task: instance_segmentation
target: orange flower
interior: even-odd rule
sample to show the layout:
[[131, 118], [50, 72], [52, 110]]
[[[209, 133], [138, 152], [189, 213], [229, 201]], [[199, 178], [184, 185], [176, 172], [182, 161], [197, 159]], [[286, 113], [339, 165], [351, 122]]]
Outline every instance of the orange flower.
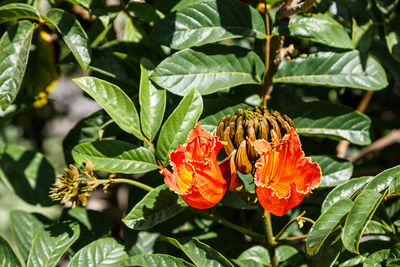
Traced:
[[199, 123], [189, 134], [188, 142], [183, 145], [178, 145], [176, 151], [171, 152], [170, 157], [173, 173], [171, 173], [168, 169], [164, 169], [160, 172], [165, 176], [165, 182], [173, 191], [182, 196], [183, 199], [189, 206], [200, 209], [205, 209], [210, 208], [217, 204], [222, 198], [227, 190], [230, 178], [224, 178], [223, 174], [217, 160], [217, 156], [220, 150], [224, 145], [219, 141], [217, 136], [213, 135], [201, 128]]
[[253, 145], [260, 156], [256, 163], [255, 183], [257, 186], [256, 192], [259, 200], [264, 209], [275, 215], [280, 216], [284, 215], [292, 208], [300, 204], [304, 197], [312, 192], [310, 191], [320, 185], [321, 171], [317, 163], [311, 163], [310, 158], [304, 157], [299, 138], [292, 128], [290, 134], [286, 134], [282, 140], [273, 140], [272, 147], [266, 140], [257, 140], [253, 142], [248, 139], [248, 142]]

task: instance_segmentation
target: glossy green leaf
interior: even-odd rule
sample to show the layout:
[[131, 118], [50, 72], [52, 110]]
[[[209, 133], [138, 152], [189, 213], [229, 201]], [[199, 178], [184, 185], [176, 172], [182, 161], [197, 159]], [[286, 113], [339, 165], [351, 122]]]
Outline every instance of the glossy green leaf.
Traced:
[[123, 220], [123, 221], [127, 227], [137, 230], [145, 230], [150, 228], [157, 224], [162, 222], [184, 210], [187, 206], [183, 200], [177, 194], [173, 192], [164, 184], [151, 191], [138, 203], [137, 203]]
[[160, 240], [163, 241], [168, 242], [177, 248], [183, 251], [185, 254], [196, 266], [201, 267], [216, 266], [214, 267], [226, 266], [233, 267], [232, 263], [231, 263], [220, 253], [204, 243], [195, 238], [186, 238], [177, 240], [173, 238], [167, 237], [161, 237]]
[[91, 52], [87, 35], [86, 34], [79, 22], [74, 16], [68, 13], [63, 10], [54, 8], [49, 11], [46, 16], [47, 16], [46, 21], [55, 27], [62, 36], [65, 42], [71, 51], [81, 67], [84, 72], [89, 65], [91, 60]]
[[34, 24], [27, 20], [23, 20], [14, 25], [12, 28], [4, 33], [0, 40], [0, 106], [2, 110], [5, 110], [15, 99], [20, 88], [27, 64], [34, 28]]
[[14, 210], [10, 212], [10, 227], [12, 234], [14, 242], [24, 262], [27, 262], [29, 254], [35, 234], [42, 228], [44, 224], [35, 216], [27, 212], [19, 210]]
[[42, 228], [35, 236], [33, 242], [32, 247], [30, 251], [27, 267], [47, 267], [56, 266], [58, 262], [61, 257], [74, 242], [78, 239], [80, 232], [79, 225], [76, 223], [67, 222], [63, 222], [48, 227]]
[[55, 205], [50, 199], [48, 195], [49, 189], [55, 181], [55, 177], [56, 175], [53, 167], [49, 162], [42, 154], [28, 150], [18, 146], [9, 144], [11, 145], [0, 145], [0, 178], [10, 190], [14, 191], [17, 195], [25, 201], [33, 205], [38, 204], [45, 206]]
[[343, 26], [330, 16], [318, 13], [314, 16], [310, 16], [299, 14], [292, 16], [288, 19], [278, 21], [272, 32], [278, 35], [291, 36], [306, 39], [332, 47], [348, 49], [352, 49], [353, 45], [349, 36]]
[[351, 198], [363, 188], [373, 177], [369, 176], [364, 176], [366, 177], [354, 178], [334, 188], [327, 196], [324, 201], [322, 205], [321, 212], [325, 212], [328, 208], [330, 206], [334, 203], [342, 199]]
[[310, 230], [307, 237], [306, 244], [306, 250], [308, 254], [312, 256], [316, 255], [328, 236], [331, 234], [341, 221], [344, 216], [349, 212], [352, 206], [353, 202], [349, 199], [341, 199], [330, 206], [325, 212], [321, 214], [317, 221], [313, 225]]
[[338, 139], [345, 139], [352, 143], [360, 145], [368, 145], [371, 141], [369, 132], [370, 128], [371, 120], [365, 115], [346, 106], [331, 103], [321, 102], [309, 102], [305, 103], [301, 103], [284, 108], [280, 113], [287, 114], [292, 119], [296, 126], [296, 132], [301, 135], [308, 136], [313, 136], [326, 137], [337, 140]]
[[255, 52], [240, 47], [217, 45], [209, 45], [204, 47], [182, 50], [168, 57], [158, 65], [150, 75], [150, 79], [159, 86], [173, 93], [181, 96], [186, 95], [194, 86], [203, 95], [210, 94], [219, 90], [236, 86], [242, 84], [261, 84], [263, 80], [265, 69], [264, 65], [261, 60]]
[[400, 62], [400, 31], [399, 27], [400, 23], [400, 14], [398, 13], [392, 13], [389, 18], [387, 22], [385, 19], [384, 25], [385, 35], [387, 46], [394, 59], [395, 59]]
[[[363, 267], [369, 267], [384, 266], [388, 266], [385, 264], [390, 255], [390, 250], [388, 249], [383, 249], [371, 254], [371, 255], [368, 256], [363, 263]], [[388, 265], [391, 266], [393, 265]]]
[[265, 39], [265, 25], [262, 17], [257, 10], [246, 4], [238, 1], [226, 0], [206, 0], [197, 2], [182, 8], [177, 11], [166, 16], [166, 18], [156, 25], [151, 34], [152, 38], [159, 43], [175, 49], [182, 49], [194, 46], [200, 46], [209, 43], [213, 43], [230, 38], [249, 37], [253, 37]]
[[366, 14], [361, 17], [362, 18], [356, 18], [358, 19], [353, 18], [352, 31], [352, 41], [354, 45], [360, 52], [364, 53], [368, 51], [370, 47], [372, 41], [373, 33], [373, 22], [370, 17]]
[[23, 266], [21, 262], [17, 256], [10, 242], [1, 234], [0, 235], [0, 256], [1, 254], [0, 261], [0, 266], [5, 267], [18, 267]]
[[69, 131], [67, 135], [64, 139], [62, 145], [63, 145], [64, 155], [67, 163], [69, 164], [73, 163], [73, 159], [71, 153], [72, 148], [80, 143], [97, 141], [100, 137], [101, 133], [101, 127], [106, 123], [112, 119], [107, 114], [103, 108], [90, 114], [81, 120]]
[[400, 185], [400, 166], [396, 166], [396, 167], [391, 168], [384, 171], [375, 176], [366, 186], [365, 189], [373, 190], [379, 192], [381, 192], [389, 188], [389, 193], [395, 192], [395, 188], [399, 183]]
[[[254, 246], [246, 250], [241, 253], [238, 258], [235, 262], [237, 264], [241, 267], [261, 267], [268, 266], [270, 262], [270, 259], [268, 251], [265, 247], [261, 246]], [[285, 245], [281, 245], [276, 248], [276, 255], [279, 262], [282, 263], [289, 259], [291, 257], [299, 252], [293, 247]]]
[[149, 3], [132, 1], [128, 3], [127, 8], [129, 11], [133, 12], [135, 17], [142, 19], [143, 21], [147, 23], [151, 26], [158, 22], [165, 17], [164, 14], [163, 14], [150, 4]]
[[390, 227], [386, 226], [379, 222], [371, 220], [372, 221], [369, 221], [363, 233], [365, 235], [384, 235], [391, 234], [392, 230]]
[[1, 6], [0, 7], [0, 24], [11, 20], [18, 19], [29, 19], [40, 20], [41, 18], [39, 12], [33, 7], [29, 5], [22, 3], [12, 3]]
[[127, 142], [116, 140], [103, 140], [101, 141], [91, 142], [80, 144], [74, 147], [72, 151], [72, 155], [75, 161], [79, 164], [84, 162], [85, 158], [89, 159], [94, 165], [94, 170], [104, 171], [112, 173], [127, 173], [125, 174], [141, 173], [157, 169], [157, 165], [155, 157], [149, 148], [141, 147], [137, 147]]
[[301, 57], [282, 63], [272, 82], [279, 83], [305, 84], [310, 85], [319, 85], [331, 87], [348, 87], [375, 91], [386, 88], [388, 84], [385, 71], [378, 61], [374, 57], [362, 54], [355, 50], [353, 51], [340, 53], [330, 52], [321, 52], [305, 58]]
[[148, 78], [148, 70], [141, 64], [141, 79], [139, 92], [140, 114], [140, 118], [142, 130], [145, 136], [150, 140], [154, 139], [161, 125], [163, 118], [165, 110], [166, 104], [166, 90], [157, 90], [150, 82]]
[[312, 263], [308, 265], [310, 265], [313, 267], [328, 267], [333, 266], [342, 250], [343, 245], [341, 241], [340, 236], [342, 229], [340, 226], [339, 227], [335, 229], [332, 233], [327, 236], [318, 253], [313, 257], [312, 258]]
[[238, 105], [231, 106], [218, 111], [217, 113], [207, 116], [200, 120], [202, 128], [210, 132], [212, 132], [217, 129], [216, 128], [220, 119], [225, 116], [229, 114], [229, 115], [233, 116], [238, 109], [246, 109], [250, 107], [249, 105], [245, 104], [236, 104]]
[[353, 171], [353, 165], [349, 161], [342, 159], [336, 158], [332, 156], [322, 155], [311, 156], [313, 162], [317, 162], [321, 168], [322, 172], [321, 182], [319, 187], [332, 187], [340, 184], [350, 179], [352, 175]]
[[71, 267], [81, 267], [79, 266], [96, 267], [117, 266], [128, 257], [124, 249], [124, 246], [120, 244], [113, 238], [102, 238], [93, 242], [79, 250], [72, 258], [68, 266]]
[[190, 132], [196, 125], [197, 121], [200, 116], [203, 109], [203, 104], [202, 97], [194, 87], [181, 101], [177, 107], [165, 122], [162, 127], [157, 143], [157, 153], [162, 161], [166, 164], [170, 152], [178, 146], [176, 145], [182, 144], [186, 141]]
[[79, 85], [83, 90], [96, 100], [97, 103], [104, 108], [113, 120], [119, 125], [122, 130], [135, 135], [138, 139], [144, 140], [140, 128], [140, 123], [138, 114], [134, 104], [131, 100], [119, 87], [100, 79], [92, 77], [83, 77], [72, 80]]
[[182, 259], [168, 255], [160, 254], [150, 254], [152, 255], [146, 254], [148, 255], [139, 255], [130, 257], [130, 258], [123, 262], [124, 266], [136, 266], [157, 267], [194, 267], [194, 265], [189, 263]]
[[345, 225], [342, 234], [342, 239], [344, 247], [351, 252], [358, 253], [358, 248], [361, 237], [366, 226], [369, 221], [380, 203], [383, 197], [383, 195], [375, 191], [371, 190], [364, 189], [358, 196], [355, 200], [353, 205], [347, 217]]

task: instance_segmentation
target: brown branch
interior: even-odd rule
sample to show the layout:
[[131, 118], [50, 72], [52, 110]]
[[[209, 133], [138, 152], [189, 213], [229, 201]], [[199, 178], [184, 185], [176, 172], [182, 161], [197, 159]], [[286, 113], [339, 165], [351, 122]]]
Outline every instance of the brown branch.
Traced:
[[400, 141], [400, 129], [397, 129], [392, 131], [387, 135], [375, 141], [371, 144], [369, 146], [365, 147], [359, 151], [357, 155], [348, 158], [349, 162], [354, 162], [361, 158], [367, 154], [374, 151], [380, 150], [395, 143], [399, 143]]
[[279, 245], [294, 242], [292, 241], [301, 240], [307, 238], [307, 234], [303, 234], [303, 235], [291, 237], [286, 237], [288, 238], [278, 240], [276, 241], [278, 244]]
[[[357, 111], [364, 113], [370, 101], [373, 94], [373, 91], [367, 91], [361, 100], [357, 108]], [[350, 144], [348, 141], [343, 140], [339, 142], [336, 148], [337, 152], [337, 157], [340, 158], [345, 158], [346, 156], [347, 151]]]
[[276, 20], [278, 20], [289, 17], [295, 14], [300, 13], [306, 12], [308, 10], [312, 7], [315, 1], [316, 0], [306, 0], [302, 2], [298, 3], [297, 1], [291, 0], [286, 0], [276, 13]]

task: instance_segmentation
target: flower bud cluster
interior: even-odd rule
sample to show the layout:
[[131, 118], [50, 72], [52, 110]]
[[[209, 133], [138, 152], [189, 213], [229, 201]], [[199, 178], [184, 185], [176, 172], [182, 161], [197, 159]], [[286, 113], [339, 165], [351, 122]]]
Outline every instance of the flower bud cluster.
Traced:
[[258, 139], [263, 139], [269, 142], [273, 140], [281, 139], [285, 135], [290, 133], [291, 129], [296, 127], [293, 122], [287, 115], [280, 116], [282, 115], [276, 110], [272, 115], [267, 109], [261, 110], [257, 107], [253, 109], [248, 109], [246, 110], [238, 109], [233, 116], [229, 115], [224, 116], [219, 122], [217, 128], [217, 135], [221, 140], [225, 142], [224, 147], [225, 153], [228, 155], [235, 155], [234, 161], [237, 169], [242, 173], [250, 173], [253, 171], [255, 162], [259, 157], [257, 152], [252, 145], [251, 145], [246, 141], [247, 137], [250, 141], [254, 141]]

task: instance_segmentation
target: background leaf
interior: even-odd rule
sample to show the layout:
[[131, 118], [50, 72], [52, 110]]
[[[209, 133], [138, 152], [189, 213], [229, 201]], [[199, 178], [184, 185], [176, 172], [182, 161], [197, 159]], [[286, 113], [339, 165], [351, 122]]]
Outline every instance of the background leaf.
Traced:
[[338, 185], [350, 179], [352, 175], [353, 171], [353, 165], [349, 161], [342, 159], [336, 158], [332, 156], [322, 155], [317, 155], [310, 157], [312, 158], [312, 162], [316, 161], [319, 165], [322, 171], [321, 182], [319, 188], [324, 187], [330, 187]]
[[239, 109], [246, 109], [250, 107], [249, 105], [245, 104], [238, 104], [223, 109], [218, 111], [217, 113], [210, 115], [207, 116], [200, 120], [202, 128], [210, 132], [214, 131], [216, 128], [220, 119], [228, 114], [232, 116]]
[[358, 248], [361, 237], [366, 225], [373, 215], [375, 211], [383, 197], [383, 195], [377, 192], [372, 190], [367, 190], [365, 188], [355, 200], [353, 205], [347, 217], [345, 225], [342, 234], [342, 239], [344, 247], [348, 250], [354, 253], [358, 253]]
[[84, 247], [75, 254], [68, 266], [71, 267], [87, 266], [88, 267], [97, 267], [104, 266], [102, 267], [111, 266], [116, 266], [128, 257], [124, 250], [124, 246], [120, 244], [113, 238], [102, 238], [95, 241]]
[[233, 87], [242, 84], [261, 84], [263, 80], [265, 69], [264, 65], [259, 57], [252, 51], [240, 47], [217, 45], [209, 45], [204, 47], [182, 50], [168, 57], [158, 65], [150, 75], [150, 79], [159, 86], [173, 93], [181, 96], [186, 95], [194, 86], [199, 91], [201, 95], [207, 95], [222, 89]]
[[123, 221], [127, 227], [137, 230], [145, 230], [150, 228], [157, 224], [162, 222], [184, 210], [187, 206], [183, 200], [175, 193], [170, 190], [164, 183], [163, 185], [159, 186], [151, 191], [138, 203], [133, 208], [123, 220]]
[[0, 6], [0, 23], [4, 23], [11, 20], [16, 19], [31, 19], [40, 20], [41, 18], [40, 14], [39, 13], [36, 9], [29, 5], [22, 3], [10, 3], [3, 6]]
[[348, 49], [352, 49], [353, 45], [349, 36], [343, 26], [334, 19], [328, 15], [318, 13], [314, 16], [309, 16], [301, 14], [297, 14], [285, 20], [279, 20], [272, 32], [278, 35], [291, 36], [306, 39], [332, 47]]
[[388, 84], [385, 71], [379, 63], [374, 57], [362, 54], [355, 50], [353, 51], [340, 53], [328, 52], [321, 52], [311, 55], [306, 58], [298, 58], [288, 61], [283, 62], [274, 77], [273, 82], [278, 83], [285, 83], [319, 85], [331, 87], [345, 87], [362, 89], [374, 91], [384, 89]]
[[22, 258], [24, 262], [27, 262], [29, 254], [35, 234], [42, 228], [44, 224], [35, 216], [27, 212], [19, 210], [13, 210], [10, 214], [10, 226], [14, 241]]
[[400, 14], [398, 13], [393, 13], [389, 18], [388, 20], [385, 20], [384, 25], [385, 35], [387, 46], [394, 59], [395, 59], [400, 62], [400, 30], [398, 26], [400, 23]]
[[253, 37], [265, 39], [265, 25], [262, 17], [257, 10], [248, 5], [235, 0], [206, 0], [197, 2], [182, 8], [175, 12], [168, 15], [165, 19], [158, 23], [152, 32], [151, 37], [159, 43], [175, 49], [182, 49], [194, 46], [198, 46], [219, 41], [230, 38], [247, 37]]
[[140, 112], [140, 119], [143, 133], [150, 140], [154, 139], [161, 125], [163, 118], [165, 110], [166, 104], [166, 90], [157, 90], [150, 82], [148, 76], [148, 71], [145, 66], [141, 65], [141, 79], [139, 93], [139, 100], [141, 109]]
[[20, 88], [22, 80], [27, 64], [34, 28], [34, 24], [29, 21], [20, 21], [9, 30], [4, 33], [0, 40], [0, 95], [0, 106], [2, 110], [5, 110], [15, 99]]
[[83, 163], [85, 158], [89, 159], [94, 165], [94, 170], [104, 171], [112, 173], [124, 173], [129, 174], [147, 172], [158, 168], [154, 155], [148, 148], [141, 147], [137, 147], [126, 142], [115, 140], [103, 140], [101, 141], [85, 143], [75, 146], [72, 152], [72, 156], [77, 163]]
[[69, 47], [71, 51], [81, 67], [84, 72], [90, 63], [91, 59], [91, 52], [87, 36], [85, 32], [81, 26], [78, 20], [76, 20], [74, 16], [60, 9], [51, 9], [47, 14], [46, 21], [55, 27], [59, 31], [68, 47]]
[[128, 259], [124, 262], [123, 261], [124, 266], [137, 266], [158, 267], [193, 267], [195, 266], [187, 262], [182, 259], [168, 255], [160, 254], [152, 254], [150, 255], [141, 255], [133, 256]]
[[366, 186], [365, 189], [373, 190], [377, 192], [381, 192], [389, 188], [389, 193], [391, 193], [395, 191], [395, 186], [397, 186], [400, 182], [400, 166], [396, 166], [396, 167], [391, 168], [384, 171], [375, 176]]
[[178, 146], [176, 145], [182, 144], [186, 141], [190, 132], [196, 125], [197, 121], [200, 116], [203, 109], [203, 104], [202, 97], [194, 87], [181, 101], [177, 107], [164, 123], [161, 130], [157, 143], [157, 153], [161, 160], [166, 164], [170, 152]]
[[345, 139], [352, 143], [360, 145], [368, 145], [371, 141], [369, 132], [371, 121], [367, 116], [346, 106], [323, 102], [308, 102], [306, 103], [301, 103], [287, 107], [282, 110], [282, 113], [288, 115], [292, 119], [296, 126], [296, 132], [301, 135], [310, 136], [328, 137], [334, 139]]
[[12, 190], [25, 201], [31, 204], [39, 204], [43, 206], [55, 205], [50, 199], [48, 195], [48, 190], [55, 181], [55, 172], [53, 167], [43, 155], [23, 148], [15, 145], [0, 145], [0, 178], [10, 190]]
[[123, 130], [134, 135], [141, 140], [144, 140], [140, 130], [140, 123], [138, 114], [134, 104], [131, 100], [119, 87], [100, 79], [92, 77], [83, 77], [72, 80], [76, 83], [87, 93], [96, 100], [97, 103], [105, 109], [110, 116], [120, 127]]
[[42, 229], [35, 235], [32, 246], [29, 256], [27, 267], [40, 267], [44, 266], [43, 263], [46, 263], [46, 267], [56, 266], [56, 265], [61, 257], [74, 242], [78, 239], [80, 231], [79, 230], [79, 225], [76, 223], [66, 222], [62, 222]]

